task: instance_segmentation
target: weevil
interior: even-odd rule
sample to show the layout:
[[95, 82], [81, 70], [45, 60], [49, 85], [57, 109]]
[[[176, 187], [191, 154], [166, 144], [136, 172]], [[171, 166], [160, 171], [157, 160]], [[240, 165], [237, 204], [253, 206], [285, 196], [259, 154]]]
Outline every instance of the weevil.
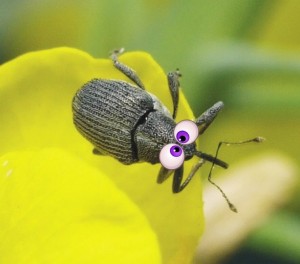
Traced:
[[[211, 162], [212, 166], [217, 165], [224, 168], [228, 167], [227, 163], [217, 158], [218, 150], [223, 143], [229, 144], [229, 142], [220, 142], [215, 157], [197, 150], [195, 141], [199, 135], [203, 134], [213, 121], [224, 105], [220, 100], [193, 121], [185, 120], [176, 124], [175, 120], [178, 108], [180, 84], [178, 79], [182, 76], [178, 70], [166, 74], [173, 105], [172, 115], [165, 105], [154, 95], [146, 91], [141, 80], [133, 69], [119, 61], [118, 56], [124, 50], [115, 50], [111, 56], [113, 65], [133, 82], [133, 84], [122, 80], [100, 79], [94, 79], [85, 84], [74, 96], [72, 105], [73, 115], [73, 121], [78, 131], [94, 146], [93, 153], [99, 155], [108, 155], [127, 165], [139, 162], [147, 162], [153, 164], [162, 163], [157, 179], [157, 183], [162, 183], [174, 173], [172, 187], [173, 193], [181, 192], [188, 184], [205, 161]], [[201, 158], [183, 181], [184, 163], [194, 156]], [[219, 189], [226, 200], [231, 210], [236, 211], [236, 209], [219, 186], [212, 181], [210, 171], [208, 180]], [[259, 137], [246, 142], [259, 142]], [[245, 142], [233, 143], [240, 144]]]

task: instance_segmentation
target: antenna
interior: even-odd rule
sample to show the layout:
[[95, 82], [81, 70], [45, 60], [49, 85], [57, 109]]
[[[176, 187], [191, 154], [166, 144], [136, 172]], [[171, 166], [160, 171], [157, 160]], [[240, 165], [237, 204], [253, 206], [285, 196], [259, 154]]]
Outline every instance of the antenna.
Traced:
[[220, 149], [223, 144], [228, 145], [226, 146], [233, 145], [239, 145], [253, 142], [258, 143], [260, 143], [264, 141], [265, 139], [261, 137], [257, 137], [243, 141], [235, 142], [229, 142], [223, 141], [219, 142], [214, 158], [213, 156], [202, 153], [201, 152], [201, 157], [204, 159], [209, 161], [213, 163], [212, 164], [208, 177], [208, 181], [213, 185], [219, 190], [226, 201], [229, 207], [232, 211], [237, 213], [238, 212], [236, 207], [231, 203], [229, 199], [221, 188], [213, 181], [212, 180], [212, 171], [215, 165], [218, 165], [224, 168], [226, 168], [229, 166], [222, 166], [223, 164], [227, 164], [226, 163], [218, 159], [217, 158]]

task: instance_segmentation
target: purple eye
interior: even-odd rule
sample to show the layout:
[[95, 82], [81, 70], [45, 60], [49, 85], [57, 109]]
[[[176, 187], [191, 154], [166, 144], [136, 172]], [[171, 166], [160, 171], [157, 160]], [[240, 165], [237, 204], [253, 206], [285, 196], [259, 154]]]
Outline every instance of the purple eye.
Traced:
[[170, 147], [170, 154], [175, 157], [180, 157], [178, 156], [182, 155], [182, 149], [181, 147], [177, 145], [174, 145]]
[[165, 146], [164, 146], [160, 152], [160, 156], [159, 156], [161, 164], [167, 169], [173, 170], [178, 168], [183, 164], [184, 160], [184, 153], [182, 149], [179, 145], [173, 144], [169, 144]]
[[188, 133], [185, 131], [179, 131], [176, 135], [176, 139], [179, 143], [184, 144], [189, 141], [189, 137], [190, 138]]
[[187, 120], [183, 120], [177, 124], [174, 130], [174, 136], [178, 143], [185, 145], [186, 144], [190, 144], [194, 142], [197, 139], [199, 131], [197, 126], [193, 121]]

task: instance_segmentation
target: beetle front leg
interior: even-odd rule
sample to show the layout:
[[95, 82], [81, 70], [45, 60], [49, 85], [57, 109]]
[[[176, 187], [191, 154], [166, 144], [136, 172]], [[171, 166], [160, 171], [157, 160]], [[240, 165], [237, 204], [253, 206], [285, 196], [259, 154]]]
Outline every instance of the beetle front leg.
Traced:
[[178, 105], [179, 97], [179, 87], [180, 89], [179, 77], [181, 77], [182, 76], [178, 69], [174, 72], [170, 72], [167, 76], [169, 89], [171, 94], [173, 105], [173, 119], [175, 119], [177, 114]]
[[157, 183], [160, 184], [164, 182], [165, 180], [169, 178], [170, 177], [174, 170], [170, 170], [165, 168], [166, 167], [161, 166], [157, 179]]
[[220, 102], [215, 103], [212, 107], [207, 110], [195, 120], [196, 125], [199, 127], [199, 135], [203, 134], [204, 132], [209, 126], [213, 121], [219, 112], [224, 106], [223, 102], [219, 101]]
[[192, 169], [190, 173], [183, 183], [181, 184], [183, 176], [183, 166], [182, 166], [176, 170], [173, 178], [173, 184], [172, 189], [173, 187], [173, 193], [177, 193], [180, 192], [186, 187], [200, 167], [204, 164], [205, 160], [203, 159], [201, 159]]
[[144, 90], [145, 90], [144, 86], [142, 82], [134, 70], [126, 65], [122, 63], [118, 60], [118, 56], [124, 51], [124, 48], [122, 48], [118, 50], [114, 50], [111, 55], [111, 58], [115, 67], [119, 70], [131, 80], [139, 87]]

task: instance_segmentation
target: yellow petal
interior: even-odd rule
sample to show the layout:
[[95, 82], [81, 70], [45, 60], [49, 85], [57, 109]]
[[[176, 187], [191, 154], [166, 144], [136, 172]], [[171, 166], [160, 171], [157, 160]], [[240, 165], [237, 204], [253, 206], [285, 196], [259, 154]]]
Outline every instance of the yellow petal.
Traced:
[[[77, 155], [106, 175], [135, 202], [146, 217], [157, 234], [163, 256], [163, 263], [189, 263], [194, 254], [194, 251], [203, 228], [202, 195], [200, 177], [196, 175], [187, 188], [181, 193], [174, 195], [171, 190], [171, 179], [160, 185], [155, 184], [160, 165], [152, 165], [143, 163], [127, 166], [121, 164], [112, 158], [92, 155], [92, 147], [75, 129], [72, 122], [71, 102], [76, 90], [92, 78], [123, 79], [129, 81], [125, 76], [113, 67], [111, 60], [107, 59], [95, 59], [81, 51], [68, 48], [59, 48], [26, 54], [0, 67], [0, 123], [2, 124], [0, 141], [1, 145], [1, 153], [14, 150], [53, 147], [63, 148]], [[146, 89], [158, 97], [171, 109], [171, 101], [165, 73], [149, 54], [142, 52], [128, 52], [121, 56], [120, 60], [135, 69], [145, 85]], [[179, 102], [178, 120], [192, 118], [192, 113], [182, 93]], [[185, 162], [185, 175], [188, 174], [195, 160]]]
[[0, 184], [0, 263], [117, 263], [160, 263], [159, 249], [156, 237], [142, 213], [115, 184], [102, 173], [67, 152], [57, 149], [47, 149], [42, 151], [30, 152], [17, 152], [8, 154], [1, 157]]

